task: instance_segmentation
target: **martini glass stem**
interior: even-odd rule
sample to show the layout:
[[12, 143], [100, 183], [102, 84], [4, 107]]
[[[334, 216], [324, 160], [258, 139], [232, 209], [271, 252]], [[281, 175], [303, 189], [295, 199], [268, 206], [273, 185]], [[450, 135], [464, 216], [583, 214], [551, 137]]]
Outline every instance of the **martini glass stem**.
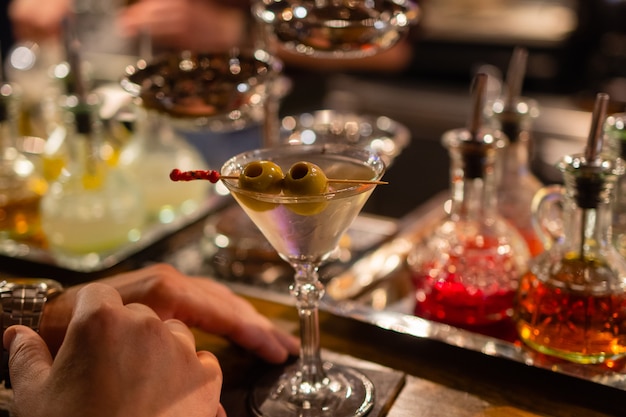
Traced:
[[319, 303], [324, 293], [324, 288], [318, 278], [318, 265], [303, 263], [294, 263], [295, 275], [294, 283], [291, 287], [291, 294], [295, 297], [300, 323], [301, 348], [300, 353], [300, 389], [306, 391], [314, 391], [322, 385], [326, 378], [321, 359], [320, 352], [319, 309]]

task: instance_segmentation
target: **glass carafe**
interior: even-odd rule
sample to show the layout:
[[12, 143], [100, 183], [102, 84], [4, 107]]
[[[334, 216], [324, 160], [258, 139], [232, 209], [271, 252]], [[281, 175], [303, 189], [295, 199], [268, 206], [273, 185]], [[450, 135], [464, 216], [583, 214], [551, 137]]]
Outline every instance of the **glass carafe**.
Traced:
[[499, 210], [503, 217], [512, 223], [520, 232], [526, 241], [532, 257], [537, 255], [543, 251], [543, 246], [535, 231], [531, 219], [531, 202], [534, 196], [544, 184], [535, 176], [530, 167], [530, 160], [532, 141], [532, 122], [539, 112], [536, 101], [525, 97], [516, 97], [511, 100], [498, 99], [491, 106], [491, 120], [499, 130], [503, 131], [509, 140], [509, 145], [504, 150], [499, 162], [502, 166], [497, 169], [498, 177], [497, 197]]
[[618, 179], [624, 172], [624, 162], [601, 151], [603, 134], [596, 131], [603, 117], [596, 114], [586, 153], [566, 156], [558, 166], [563, 173], [564, 185], [555, 185], [543, 188], [533, 201], [533, 217], [547, 250], [533, 260], [528, 271], [521, 279], [516, 306], [516, 324], [520, 339], [531, 347], [543, 353], [579, 363], [598, 363], [626, 355], [626, 261], [618, 252], [612, 242], [612, 214], [615, 186]]
[[415, 286], [415, 314], [421, 317], [454, 325], [458, 327], [487, 328], [505, 321], [509, 322], [513, 312], [513, 301], [519, 278], [526, 268], [529, 257], [527, 245], [518, 231], [500, 215], [497, 209], [495, 171], [499, 154], [507, 141], [505, 136], [497, 130], [482, 129], [475, 134], [466, 129], [457, 129], [444, 133], [443, 141], [451, 155], [451, 206], [447, 216], [424, 241], [417, 245], [407, 257]]
[[130, 174], [143, 193], [149, 222], [171, 223], [181, 216], [193, 214], [204, 204], [212, 188], [207, 181], [195, 181], [179, 184], [172, 182], [168, 175], [171, 168], [177, 168], [182, 170], [209, 169], [200, 152], [175, 132], [169, 122], [167, 115], [138, 106], [134, 109], [136, 113], [132, 137], [122, 149], [119, 159], [119, 167]]
[[[612, 205], [616, 180], [624, 171], [623, 162], [619, 159], [601, 159], [589, 162], [583, 155], [572, 155], [560, 164], [564, 178], [564, 186], [555, 185], [541, 189], [532, 210], [542, 228], [545, 244], [549, 249], [534, 260], [529, 271], [521, 280], [517, 302], [516, 321], [520, 338], [530, 346], [541, 352], [581, 363], [594, 363], [624, 355], [626, 350], [626, 262], [611, 243]], [[551, 218], [555, 212], [561, 213], [560, 219]], [[559, 233], [553, 225], [563, 223]]]
[[0, 85], [0, 243], [4, 249], [10, 250], [18, 243], [26, 243], [38, 246], [45, 246], [45, 239], [41, 230], [39, 206], [42, 197], [47, 189], [47, 183], [39, 173], [33, 163], [20, 151], [18, 146], [17, 113], [19, 102], [13, 85], [5, 83]]
[[50, 184], [50, 189], [41, 202], [42, 225], [52, 252], [60, 263], [73, 267], [83, 269], [97, 265], [107, 256], [130, 242], [136, 241], [140, 238], [145, 216], [142, 191], [123, 170], [110, 168], [101, 158], [101, 124], [98, 116], [99, 98], [92, 94], [84, 99], [71, 95], [64, 97], [63, 109], [69, 160], [56, 180]]

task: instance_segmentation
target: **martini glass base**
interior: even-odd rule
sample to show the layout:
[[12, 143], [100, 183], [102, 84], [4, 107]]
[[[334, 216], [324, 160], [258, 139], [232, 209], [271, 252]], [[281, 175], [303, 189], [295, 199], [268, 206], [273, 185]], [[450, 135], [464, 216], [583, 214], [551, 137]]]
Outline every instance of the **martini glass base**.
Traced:
[[352, 368], [340, 366], [325, 362], [323, 366], [326, 378], [316, 387], [310, 387], [301, 383], [299, 368], [296, 364], [289, 367], [280, 374], [271, 372], [261, 378], [253, 388], [249, 398], [249, 405], [254, 415], [260, 417], [357, 417], [366, 415], [374, 405], [374, 385], [364, 374]]

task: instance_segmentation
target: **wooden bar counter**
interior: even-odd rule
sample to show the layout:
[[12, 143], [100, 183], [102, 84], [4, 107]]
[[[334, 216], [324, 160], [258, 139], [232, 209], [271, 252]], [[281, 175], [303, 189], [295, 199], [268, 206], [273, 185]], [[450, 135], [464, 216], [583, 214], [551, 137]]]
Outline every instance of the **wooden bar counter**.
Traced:
[[[337, 356], [364, 371], [395, 378], [394, 386], [388, 389], [369, 417], [626, 417], [626, 391], [553, 371], [459, 347], [427, 338], [422, 338], [386, 329], [346, 316], [335, 315], [324, 307], [320, 313], [321, 342], [323, 359], [327, 355], [334, 361]], [[230, 417], [251, 417], [246, 404], [246, 396], [255, 379], [272, 368], [248, 352], [219, 337], [196, 331], [198, 349], [208, 350], [216, 354], [223, 368], [224, 378], [222, 401]], [[113, 269], [87, 277], [94, 279], [158, 261], [169, 262], [173, 251], [186, 252], [185, 244], [198, 241], [204, 224], [200, 221]], [[240, 292], [236, 284], [233, 289], [252, 302], [255, 307], [279, 326], [294, 334], [298, 333], [299, 324], [296, 309], [284, 296], [272, 297], [267, 295], [267, 290], [251, 288]], [[0, 271], [9, 275], [63, 277], [65, 286], [88, 280], [85, 275], [73, 274], [46, 266], [19, 262], [4, 258], [0, 264]], [[182, 264], [187, 264], [198, 255], [192, 252], [190, 258], [183, 256]]]
[[[393, 417], [590, 417], [626, 416], [626, 392], [544, 370], [454, 347], [435, 341], [415, 338], [347, 318], [321, 311], [320, 320], [323, 354], [331, 351], [405, 373], [404, 384], [381, 415]], [[222, 400], [230, 416], [245, 417], [249, 415], [245, 407], [245, 396], [249, 385], [265, 367], [248, 353], [214, 336], [197, 333], [198, 348], [212, 350], [221, 361], [224, 374], [224, 391]], [[247, 297], [258, 310], [289, 331], [297, 332], [298, 320], [295, 307], [256, 298]]]

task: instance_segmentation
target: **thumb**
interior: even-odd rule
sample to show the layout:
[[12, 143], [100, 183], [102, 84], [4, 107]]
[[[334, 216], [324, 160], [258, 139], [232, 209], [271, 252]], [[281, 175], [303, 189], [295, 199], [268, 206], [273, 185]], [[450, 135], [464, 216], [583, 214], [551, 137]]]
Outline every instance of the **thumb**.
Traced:
[[20, 385], [34, 387], [38, 385], [42, 380], [46, 378], [52, 364], [52, 357], [44, 340], [33, 330], [25, 326], [17, 325], [9, 327], [4, 333], [3, 342], [4, 347], [9, 353], [9, 371], [11, 379], [11, 383], [14, 388], [18, 388]]

